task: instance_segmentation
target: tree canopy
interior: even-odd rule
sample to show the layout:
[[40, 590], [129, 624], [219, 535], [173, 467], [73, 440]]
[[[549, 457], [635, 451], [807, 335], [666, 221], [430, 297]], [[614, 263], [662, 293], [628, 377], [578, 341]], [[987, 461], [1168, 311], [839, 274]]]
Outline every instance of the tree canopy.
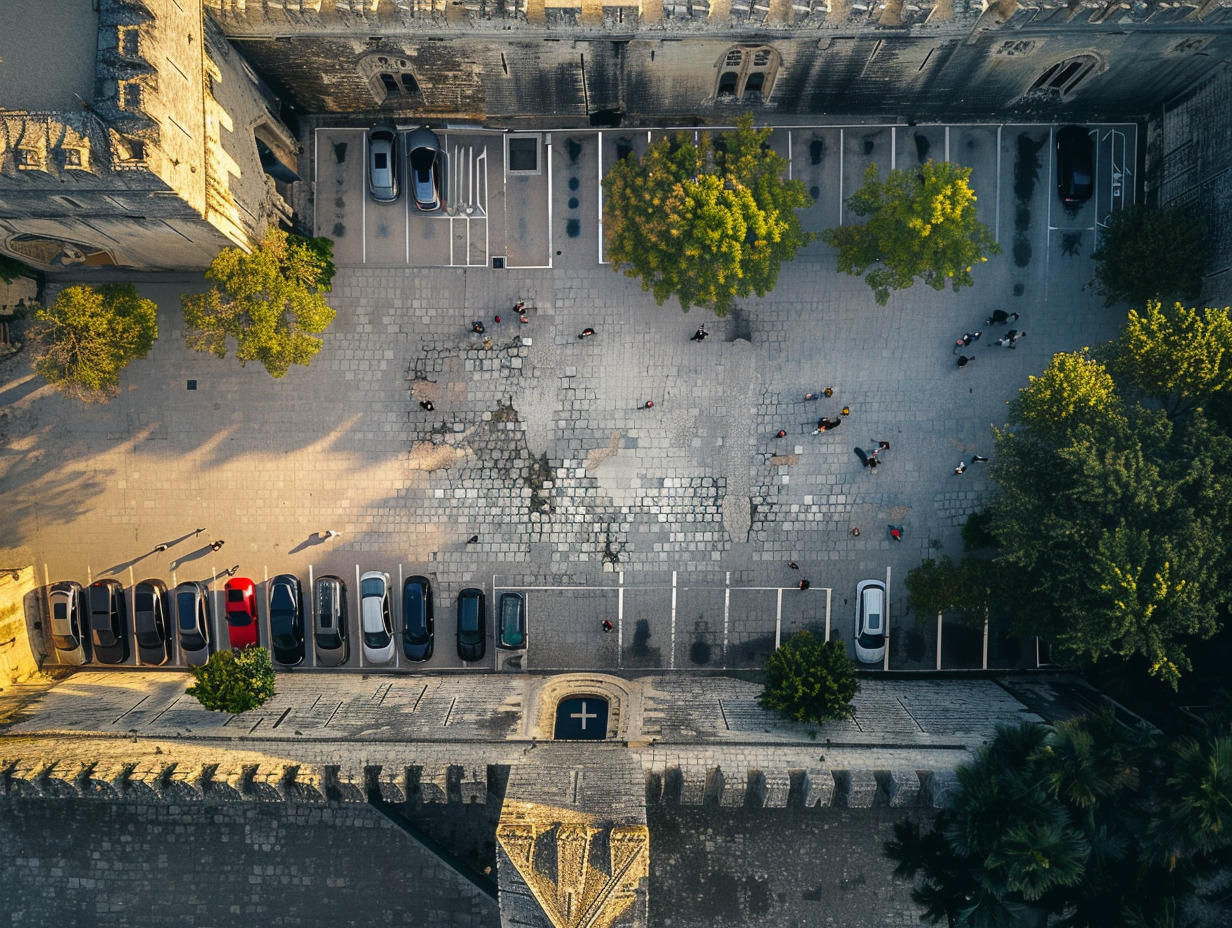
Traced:
[[[991, 473], [1002, 491], [991, 508], [991, 529], [1000, 544], [996, 564], [1026, 607], [1017, 609], [1020, 630], [1044, 636], [1070, 662], [1142, 661], [1148, 673], [1175, 689], [1182, 675], [1193, 668], [1188, 653], [1196, 642], [1213, 636], [1232, 597], [1232, 563], [1225, 537], [1232, 509], [1232, 438], [1196, 404], [1171, 418], [1153, 402], [1144, 402], [1135, 384], [1145, 384], [1157, 393], [1188, 383], [1199, 397], [1223, 378], [1180, 374], [1142, 360], [1158, 347], [1142, 344], [1133, 320], [1125, 337], [1108, 347], [1106, 363], [1085, 350], [1057, 355], [1041, 376], [1032, 377], [1011, 406], [1011, 426], [996, 433], [997, 461]], [[1178, 353], [1210, 340], [1173, 338]], [[1214, 368], [1191, 360], [1180, 366], [1186, 371]], [[1167, 342], [1158, 351], [1167, 356]]]
[[877, 164], [867, 166], [863, 184], [848, 201], [848, 208], [856, 217], [868, 217], [866, 222], [845, 224], [823, 233], [823, 240], [838, 250], [838, 270], [853, 275], [864, 275], [879, 305], [887, 304], [891, 290], [909, 289], [917, 278], [939, 292], [948, 285], [955, 291], [972, 285], [972, 267], [1002, 250], [991, 233], [976, 217], [976, 197], [969, 184], [971, 168], [931, 160], [913, 170], [892, 169], [882, 182]]
[[1232, 844], [1232, 766], [1232, 743], [1226, 729], [1169, 744], [1148, 729], [1125, 730], [1109, 712], [1046, 726], [1032, 723], [999, 727], [993, 740], [978, 751], [973, 761], [957, 769], [957, 794], [926, 831], [912, 821], [900, 821], [885, 848], [899, 875], [918, 878], [912, 897], [923, 907], [921, 920], [966, 928], [1041, 925], [1050, 917], [1071, 928], [1186, 924], [1177, 914], [1201, 903], [1195, 886], [1225, 863]]
[[1148, 397], [1170, 402], [1175, 410], [1198, 399], [1227, 391], [1232, 384], [1232, 320], [1229, 309], [1189, 308], [1177, 303], [1166, 311], [1158, 301], [1149, 301], [1142, 313], [1131, 308], [1125, 329], [1114, 345], [1110, 357], [1120, 380]]
[[759, 704], [797, 722], [820, 722], [843, 719], [851, 716], [851, 704], [860, 686], [854, 661], [849, 657], [843, 642], [836, 640], [827, 642], [819, 641], [806, 630], [798, 633], [774, 651], [766, 662], [764, 689], [758, 698]]
[[1141, 306], [1149, 300], [1192, 300], [1198, 297], [1208, 258], [1208, 247], [1203, 224], [1188, 207], [1155, 208], [1138, 205], [1127, 209], [1113, 212], [1102, 232], [1099, 245], [1093, 254], [1096, 279], [1109, 307], [1123, 300]]
[[35, 343], [34, 365], [39, 374], [63, 391], [86, 401], [104, 401], [118, 392], [119, 374], [131, 361], [147, 355], [157, 337], [157, 307], [152, 301], [142, 298], [132, 284], [110, 284], [98, 287], [81, 285], [68, 287], [61, 291], [53, 306], [36, 310], [32, 332]]
[[259, 707], [275, 694], [275, 672], [267, 650], [259, 646], [250, 646], [236, 651], [228, 649], [214, 652], [205, 665], [191, 668], [196, 683], [186, 689], [187, 694], [197, 699], [205, 709], [236, 714]]
[[243, 365], [255, 359], [276, 379], [285, 375], [292, 364], [307, 365], [322, 347], [322, 339], [312, 337], [326, 330], [336, 314], [321, 294], [328, 289], [334, 266], [319, 239], [304, 239], [273, 228], [250, 254], [236, 248], [225, 248], [210, 265], [205, 277], [220, 284], [201, 294], [186, 294], [182, 298], [188, 348], [226, 358], [229, 338], [236, 340], [236, 357]]
[[710, 133], [680, 133], [652, 144], [640, 159], [632, 154], [616, 162], [603, 180], [605, 250], [615, 270], [641, 279], [643, 290], [651, 291], [660, 305], [674, 295], [685, 311], [696, 304], [724, 317], [738, 298], [765, 294], [774, 288], [781, 265], [816, 236], [803, 231], [796, 211], [813, 205], [801, 181], [785, 179], [787, 162], [766, 143], [772, 130], [752, 128], [752, 115], [746, 114], [734, 129], [712, 140]]

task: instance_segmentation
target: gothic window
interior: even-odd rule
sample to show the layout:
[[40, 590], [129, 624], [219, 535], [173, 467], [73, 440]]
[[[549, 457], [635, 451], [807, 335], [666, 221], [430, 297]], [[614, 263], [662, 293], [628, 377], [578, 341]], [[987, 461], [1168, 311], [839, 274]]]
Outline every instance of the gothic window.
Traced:
[[407, 58], [386, 54], [373, 54], [360, 61], [359, 72], [364, 77], [377, 104], [385, 104], [405, 106], [422, 102], [422, 91], [411, 67], [411, 63]]
[[768, 46], [735, 46], [726, 53], [718, 69], [718, 80], [716, 88], [715, 103], [762, 103], [770, 97], [780, 60], [778, 53]]
[[1043, 72], [1032, 84], [1028, 92], [1030, 94], [1058, 97], [1064, 100], [1096, 67], [1099, 61], [1092, 55], [1079, 55], [1054, 64]]

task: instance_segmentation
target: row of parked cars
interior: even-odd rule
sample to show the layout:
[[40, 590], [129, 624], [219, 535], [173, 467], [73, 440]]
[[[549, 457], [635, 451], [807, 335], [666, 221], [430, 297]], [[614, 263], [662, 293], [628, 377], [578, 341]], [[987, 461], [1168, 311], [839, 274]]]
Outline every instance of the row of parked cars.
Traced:
[[[131, 635], [140, 664], [158, 666], [171, 661], [175, 642], [188, 665], [203, 665], [218, 647], [240, 648], [261, 645], [255, 583], [246, 577], [233, 577], [224, 586], [227, 643], [213, 640], [213, 611], [208, 586], [198, 581], [184, 581], [170, 591], [160, 579], [144, 579], [133, 588], [131, 624], [124, 587], [114, 579], [101, 579], [84, 588], [73, 581], [59, 581], [49, 588], [52, 644], [61, 664], [121, 664], [129, 661]], [[306, 618], [300, 580], [292, 574], [279, 574], [270, 581], [268, 594], [269, 644], [274, 661], [288, 667], [304, 663], [306, 627], [309, 620], [317, 665], [336, 667], [349, 661], [352, 638], [346, 581], [327, 574], [315, 580], [310, 620]], [[389, 573], [371, 570], [360, 577], [359, 645], [366, 665], [382, 665], [393, 661], [398, 637], [394, 622]], [[410, 576], [403, 585], [401, 635], [404, 656], [415, 663], [430, 660], [434, 649], [434, 614], [432, 586], [427, 577]], [[487, 633], [486, 595], [480, 588], [462, 589], [457, 600], [456, 648], [459, 658], [468, 663], [484, 658]], [[521, 592], [504, 591], [498, 599], [496, 647], [516, 651], [527, 647], [525, 596]]]

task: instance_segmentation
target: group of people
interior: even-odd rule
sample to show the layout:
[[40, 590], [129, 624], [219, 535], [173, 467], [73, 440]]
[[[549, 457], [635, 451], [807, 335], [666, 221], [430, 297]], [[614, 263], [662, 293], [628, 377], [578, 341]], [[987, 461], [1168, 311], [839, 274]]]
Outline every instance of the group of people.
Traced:
[[[526, 310], [526, 302], [523, 300], [518, 300], [512, 307], [510, 311], [517, 316], [521, 324], [529, 324], [529, 319]], [[476, 334], [486, 334], [486, 327], [482, 320], [474, 320], [471, 327], [471, 331]], [[494, 317], [494, 323], [499, 324], [502, 322], [502, 317], [498, 312]]]
[[[1002, 310], [996, 310], [985, 321], [985, 326], [1003, 325], [1018, 321], [1020, 315], [1016, 312], [1008, 313]], [[1010, 329], [1004, 335], [996, 339], [997, 346], [1015, 349], [1018, 342], [1027, 334], [1017, 329]], [[955, 340], [954, 353], [970, 346], [982, 337], [983, 331], [966, 332]], [[974, 361], [976, 357], [963, 354], [957, 358], [956, 365], [960, 370]]]

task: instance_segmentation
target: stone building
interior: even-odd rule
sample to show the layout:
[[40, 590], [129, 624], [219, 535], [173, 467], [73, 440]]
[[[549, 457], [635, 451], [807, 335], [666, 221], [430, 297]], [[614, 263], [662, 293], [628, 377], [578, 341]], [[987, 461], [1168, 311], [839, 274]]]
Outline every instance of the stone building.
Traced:
[[288, 222], [292, 213], [283, 196], [294, 176], [298, 142], [277, 116], [272, 96], [204, 14], [199, 0], [45, 0], [10, 9], [0, 34], [0, 249], [30, 265], [51, 271], [76, 265], [148, 268], [204, 268], [225, 245], [245, 245], [271, 222]]
[[1043, 120], [1143, 117], [1219, 68], [1232, 54], [1231, 0], [1071, 0], [1003, 0], [995, 3], [949, 0], [533, 0], [205, 0], [212, 17], [272, 84], [305, 111], [484, 121], [504, 125], [532, 119], [566, 126], [730, 122], [736, 112], [750, 107], [764, 123], [840, 119], [948, 120], [1038, 117]]

